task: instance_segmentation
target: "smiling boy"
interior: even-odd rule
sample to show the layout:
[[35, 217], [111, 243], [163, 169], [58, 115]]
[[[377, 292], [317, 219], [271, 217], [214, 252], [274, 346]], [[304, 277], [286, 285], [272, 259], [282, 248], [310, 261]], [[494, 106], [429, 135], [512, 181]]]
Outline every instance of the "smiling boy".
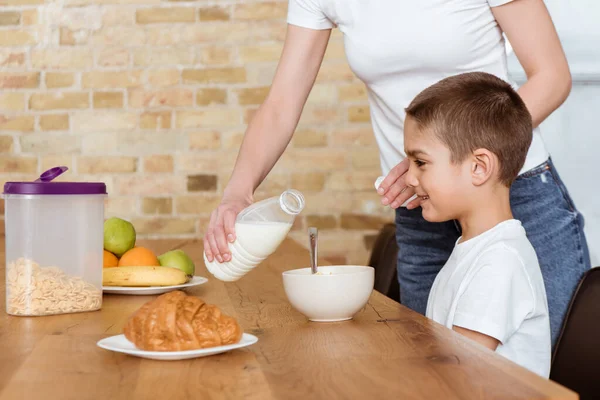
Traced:
[[429, 296], [426, 316], [495, 351], [513, 361], [545, 377], [550, 373], [550, 329], [546, 294], [537, 256], [520, 222], [513, 218], [509, 200], [509, 188], [523, 165], [532, 137], [532, 119], [524, 103], [509, 84], [492, 75], [484, 73], [467, 73], [447, 78], [427, 88], [416, 97], [406, 110], [404, 133], [405, 152], [411, 161], [406, 181], [421, 199], [422, 215], [429, 222], [457, 221], [463, 231], [449, 259], [436, 278]]

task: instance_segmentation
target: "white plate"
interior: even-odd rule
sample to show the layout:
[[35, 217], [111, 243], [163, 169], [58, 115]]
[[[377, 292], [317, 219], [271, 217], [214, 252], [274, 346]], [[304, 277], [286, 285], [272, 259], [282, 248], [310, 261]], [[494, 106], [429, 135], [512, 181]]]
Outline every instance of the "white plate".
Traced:
[[161, 294], [184, 288], [196, 286], [206, 283], [209, 279], [199, 276], [194, 276], [189, 282], [180, 285], [164, 286], [139, 287], [111, 286], [103, 286], [103, 292], [109, 294], [141, 295], [148, 295]]
[[143, 358], [159, 360], [178, 360], [195, 358], [213, 355], [252, 345], [258, 341], [257, 337], [250, 334], [244, 333], [239, 343], [202, 349], [194, 350], [168, 352], [158, 351], [145, 351], [137, 349], [134, 344], [129, 341], [123, 334], [105, 338], [97, 342], [97, 346], [107, 350], [113, 351]]

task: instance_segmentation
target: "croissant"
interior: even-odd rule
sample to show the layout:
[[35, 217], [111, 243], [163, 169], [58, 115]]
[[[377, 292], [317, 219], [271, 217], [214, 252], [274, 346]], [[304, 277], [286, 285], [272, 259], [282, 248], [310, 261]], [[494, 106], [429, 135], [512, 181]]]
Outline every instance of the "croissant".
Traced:
[[242, 336], [242, 330], [235, 319], [222, 313], [218, 307], [207, 304], [197, 297], [189, 296], [181, 291], [174, 291], [162, 295], [155, 299], [146, 303], [131, 316], [124, 327], [124, 335], [139, 349], [149, 351], [178, 351], [198, 349], [230, 344], [238, 343]]

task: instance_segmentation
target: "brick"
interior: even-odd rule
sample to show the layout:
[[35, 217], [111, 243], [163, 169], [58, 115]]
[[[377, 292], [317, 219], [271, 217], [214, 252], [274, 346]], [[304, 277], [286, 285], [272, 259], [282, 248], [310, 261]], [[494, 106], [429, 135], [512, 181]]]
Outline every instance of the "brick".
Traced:
[[30, 109], [35, 110], [70, 109], [83, 109], [89, 107], [89, 95], [85, 92], [60, 92], [56, 93], [36, 93], [32, 94], [29, 100], [29, 105]]
[[233, 109], [214, 109], [206, 111], [202, 110], [198, 111], [176, 111], [176, 128], [194, 128], [212, 126], [227, 126], [238, 125], [241, 121], [241, 116], [239, 110]]
[[44, 0], [0, 0], [0, 6], [14, 6], [33, 5], [39, 5], [44, 4]]
[[190, 7], [177, 7], [167, 8], [160, 7], [156, 8], [136, 9], [136, 23], [141, 24], [166, 23], [191, 22], [195, 22], [195, 9]]
[[116, 173], [132, 173], [137, 171], [137, 157], [117, 156], [84, 156], [82, 157], [78, 157], [77, 162], [77, 167], [78, 173], [87, 174]]
[[144, 214], [157, 215], [165, 215], [172, 214], [173, 208], [173, 200], [170, 198], [160, 198], [148, 197], [142, 199], [142, 211]]
[[332, 215], [307, 215], [306, 218], [306, 223], [307, 227], [315, 227], [320, 230], [329, 230], [337, 228], [338, 225], [336, 217]]
[[193, 50], [188, 47], [176, 48], [156, 48], [148, 47], [134, 50], [133, 55], [133, 60], [134, 66], [150, 66], [173, 65], [177, 66], [180, 65], [190, 65], [195, 63], [195, 55]]
[[170, 86], [178, 84], [180, 81], [180, 71], [176, 69], [163, 69], [159, 70], [149, 70], [145, 71], [144, 82], [151, 86]]
[[19, 25], [21, 20], [21, 14], [18, 12], [9, 11], [7, 12], [0, 12], [0, 26]]
[[38, 13], [37, 9], [30, 9], [26, 10], [22, 10], [22, 23], [24, 26], [28, 26], [35, 25], [38, 23]]
[[296, 189], [302, 192], [318, 192], [322, 191], [325, 185], [325, 174], [321, 172], [312, 172], [308, 173], [296, 173], [292, 174], [291, 179], [291, 186]]
[[65, 130], [69, 129], [69, 114], [49, 114], [47, 115], [41, 115], [39, 121], [40, 128], [42, 131]]
[[153, 129], [151, 130], [167, 129], [171, 128], [171, 111], [161, 111], [157, 112], [146, 112], [140, 115], [140, 128], [143, 129]]
[[45, 72], [45, 84], [47, 88], [60, 88], [69, 87], [73, 86], [75, 82], [75, 78], [74, 74], [70, 73], [59, 73]]
[[382, 219], [381, 217], [376, 216], [353, 214], [342, 214], [340, 220], [341, 226], [343, 229], [362, 230], [379, 230], [387, 221]]
[[236, 92], [238, 99], [238, 103], [241, 105], [260, 105], [266, 98], [269, 92], [270, 87], [259, 87], [257, 88], [249, 88], [237, 89]]
[[23, 93], [11, 92], [3, 92], [5, 93], [0, 92], [0, 111], [12, 111], [10, 112], [19, 111], [25, 111], [25, 96]]
[[222, 160], [220, 154], [212, 152], [193, 152], [191, 153], [186, 153], [182, 154], [177, 157], [177, 171], [185, 173], [212, 173], [218, 169]]
[[[40, 156], [41, 170], [44, 171], [57, 166], [67, 166], [71, 171], [75, 171], [74, 156], [71, 154], [47, 154]], [[70, 179], [70, 174], [60, 176], [57, 180], [63, 177], [64, 180], [66, 181]]]
[[121, 67], [129, 65], [129, 53], [127, 49], [118, 47], [110, 47], [99, 50], [96, 56], [96, 64], [101, 67]]
[[244, 137], [244, 133], [236, 132], [232, 132], [234, 133], [222, 134], [222, 145], [224, 149], [239, 149], [242, 143]]
[[134, 155], [143, 155], [160, 154], [172, 152], [180, 152], [185, 150], [187, 146], [187, 138], [185, 133], [156, 131], [143, 131], [132, 130], [120, 132], [116, 140], [116, 147], [121, 154]]
[[281, 158], [278, 164], [278, 166], [284, 169], [292, 171], [302, 170], [307, 171], [311, 170], [313, 171], [324, 170], [328, 171], [337, 170], [342, 170], [346, 168], [346, 151], [340, 150], [325, 149], [321, 150], [314, 150], [295, 150], [286, 152]]
[[371, 126], [363, 128], [349, 128], [342, 130], [336, 130], [333, 135], [333, 145], [346, 147], [347, 146], [359, 146], [363, 147], [376, 145], [373, 132]]
[[13, 151], [14, 147], [14, 143], [13, 138], [12, 136], [4, 135], [0, 135], [0, 153], [9, 153]]
[[22, 73], [0, 72], [0, 89], [27, 89], [36, 88], [39, 86], [40, 76], [40, 72], [26, 73]]
[[221, 142], [221, 136], [219, 132], [215, 131], [207, 131], [203, 132], [193, 132], [189, 134], [189, 146], [190, 150], [207, 150], [216, 149], [220, 148]]
[[104, 5], [103, 7], [104, 11], [102, 17], [102, 26], [127, 25], [131, 25], [135, 23], [135, 9], [130, 7], [125, 7], [121, 5], [116, 5], [112, 6]]
[[83, 73], [82, 80], [82, 88], [89, 88], [98, 89], [107, 88], [128, 88], [141, 86], [142, 82], [142, 71], [95, 71], [91, 72]]
[[124, 195], [164, 196], [178, 194], [182, 194], [185, 190], [185, 177], [182, 177], [170, 175], [163, 175], [141, 176], [136, 175], [128, 177], [117, 177], [116, 180], [117, 193]]
[[218, 88], [203, 88], [197, 90], [196, 97], [196, 104], [202, 106], [206, 106], [214, 104], [227, 104], [227, 90]]
[[0, 157], [0, 170], [4, 173], [37, 173], [37, 168], [38, 162], [37, 157], [31, 157], [21, 155], [17, 156], [6, 156]]
[[175, 89], [154, 90], [150, 91], [138, 89], [129, 91], [129, 106], [136, 108], [174, 107], [193, 106], [193, 92], [188, 89], [179, 88]]
[[70, 135], [45, 133], [37, 133], [26, 135], [20, 137], [21, 152], [32, 153], [59, 153], [64, 154], [78, 152], [81, 150], [81, 142], [79, 137]]
[[365, 123], [370, 121], [370, 115], [368, 106], [354, 106], [348, 108], [348, 120], [351, 122], [365, 122]]
[[151, 173], [172, 173], [174, 170], [174, 161], [172, 155], [153, 155], [144, 158], [144, 172]]
[[123, 108], [123, 92], [93, 92], [93, 108]]
[[104, 26], [103, 28], [93, 34], [90, 39], [90, 44], [96, 46], [143, 46], [149, 43], [155, 43], [155, 41], [149, 40], [146, 30], [144, 26]]
[[184, 234], [195, 234], [196, 230], [196, 218], [163, 218], [145, 219], [135, 218], [131, 221], [136, 228], [136, 232], [142, 235], [151, 235]]
[[322, 147], [327, 146], [327, 133], [322, 131], [318, 131], [311, 129], [306, 129], [298, 131], [294, 134], [292, 143], [294, 147], [299, 148]]
[[367, 101], [367, 94], [365, 85], [362, 83], [354, 83], [352, 84], [345, 85], [338, 87], [338, 97], [341, 102], [346, 102]]
[[246, 65], [247, 75], [247, 84], [254, 86], [268, 86], [272, 84], [275, 73], [277, 67], [277, 63], [261, 63], [259, 64], [250, 64]]
[[198, 69], [184, 69], [182, 73], [182, 78], [184, 83], [242, 83], [246, 81], [246, 72], [244, 68], [237, 67], [235, 68], [220, 68]]
[[238, 49], [238, 55], [242, 63], [255, 62], [275, 62], [279, 60], [282, 52], [283, 43], [278, 43], [276, 44], [266, 44], [247, 46], [240, 46]]
[[346, 60], [346, 56], [345, 51], [344, 44], [343, 40], [331, 40], [330, 38], [326, 51], [324, 59], [329, 61], [330, 60]]
[[363, 191], [374, 190], [374, 183], [376, 179], [380, 174], [379, 170], [374, 170], [370, 172], [355, 171], [351, 172], [332, 172], [329, 177], [327, 185], [328, 189], [335, 191], [342, 191], [346, 192], [351, 191]]
[[353, 151], [351, 155], [353, 168], [361, 169], [370, 169], [374, 170], [380, 168], [380, 159], [378, 149], [376, 146], [371, 148], [365, 148], [359, 151], [360, 150]]
[[208, 175], [200, 174], [198, 175], [191, 175], [187, 177], [187, 189], [189, 192], [208, 191], [213, 191], [217, 190], [217, 175]]
[[[265, 193], [268, 197], [281, 194], [285, 190], [289, 187], [289, 174], [274, 173], [270, 173], [260, 185], [257, 189], [257, 196], [260, 196], [261, 193]], [[231, 173], [226, 174], [229, 176]]]
[[109, 195], [105, 200], [105, 214], [106, 218], [112, 217], [114, 216], [118, 217], [122, 217], [126, 215], [133, 215], [137, 214], [137, 199], [134, 197], [117, 197], [112, 195], [110, 192]]
[[23, 46], [35, 44], [36, 42], [35, 36], [31, 32], [24, 30], [2, 30], [2, 34], [0, 36], [0, 46]]
[[177, 214], [191, 214], [195, 215], [202, 214], [208, 214], [217, 208], [221, 200], [221, 195], [194, 195], [192, 196], [178, 196], [175, 200], [175, 207]]
[[83, 48], [64, 48], [42, 49], [33, 49], [31, 53], [31, 62], [34, 69], [74, 69], [78, 70], [92, 67], [93, 61], [93, 56], [91, 48], [81, 47]]
[[206, 47], [200, 49], [200, 62], [206, 65], [219, 65], [228, 64], [231, 62], [232, 54], [230, 48], [214, 46]]
[[82, 45], [87, 43], [88, 39], [88, 30], [72, 30], [65, 27], [60, 27], [59, 41], [60, 45], [65, 45], [69, 46], [76, 45]]
[[22, 67], [25, 63], [26, 56], [24, 52], [16, 50], [9, 48], [0, 48], [0, 67]]
[[34, 130], [35, 120], [34, 116], [6, 116], [0, 115], [0, 131], [8, 131], [31, 132]]
[[241, 4], [234, 6], [234, 18], [237, 19], [250, 20], [273, 19], [282, 19], [286, 17], [287, 13], [287, 2], [265, 2], [261, 3]]
[[324, 106], [306, 105], [303, 112], [299, 123], [301, 125], [318, 124], [322, 124], [343, 123], [343, 118], [342, 109], [337, 106]]
[[337, 105], [338, 102], [337, 97], [337, 90], [335, 86], [330, 84], [317, 84], [313, 86], [307, 100], [307, 104], [312, 105], [321, 105], [325, 104], [332, 105]]
[[230, 19], [230, 13], [228, 8], [224, 7], [216, 6], [210, 7], [199, 8], [199, 21], [226, 21]]
[[138, 117], [135, 113], [119, 111], [103, 111], [98, 110], [91, 112], [83, 112], [75, 113], [71, 118], [71, 127], [73, 132], [91, 132], [104, 129], [113, 131], [124, 130], [130, 130], [135, 129], [138, 124]]

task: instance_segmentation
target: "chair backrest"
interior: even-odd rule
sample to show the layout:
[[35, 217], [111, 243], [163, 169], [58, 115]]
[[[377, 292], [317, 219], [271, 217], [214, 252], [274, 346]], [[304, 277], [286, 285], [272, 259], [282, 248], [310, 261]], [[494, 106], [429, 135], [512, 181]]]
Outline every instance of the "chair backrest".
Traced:
[[579, 284], [573, 296], [554, 352], [551, 369], [550, 378], [564, 386], [579, 393], [581, 399], [598, 399], [600, 395], [600, 380], [599, 376], [600, 364], [600, 266], [586, 272]]
[[375, 269], [375, 278], [374, 289], [398, 302], [400, 302], [400, 292], [397, 274], [397, 262], [398, 248], [396, 238], [396, 229], [395, 224], [390, 223], [383, 226], [378, 235], [375, 241], [368, 265]]

